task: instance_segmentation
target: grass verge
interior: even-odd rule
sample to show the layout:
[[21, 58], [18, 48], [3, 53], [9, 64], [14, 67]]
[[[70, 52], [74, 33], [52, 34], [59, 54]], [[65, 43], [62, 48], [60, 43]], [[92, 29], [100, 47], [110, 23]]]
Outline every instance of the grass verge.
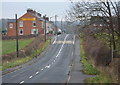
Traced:
[[17, 66], [18, 66], [27, 62], [31, 60], [35, 57], [42, 53], [46, 48], [49, 44], [50, 42], [50, 40], [48, 40], [43, 44], [42, 48], [40, 48], [32, 53], [30, 56], [27, 56], [23, 58], [20, 58], [14, 59], [8, 62], [4, 62], [2, 65], [2, 70], [7, 70], [5, 69], [11, 68]]
[[99, 72], [94, 66], [90, 60], [89, 58], [88, 60], [88, 58], [85, 54], [82, 43], [82, 39], [81, 41], [80, 50], [81, 62], [83, 65], [83, 71], [85, 74], [94, 75], [99, 74]]
[[[110, 84], [108, 83], [113, 83], [110, 81], [112, 81], [110, 77], [108, 75], [104, 74], [100, 74], [95, 77], [87, 78], [86, 77], [85, 82], [88, 83], [104, 83], [108, 85]], [[92, 85], [93, 85], [94, 84], [92, 84]]]
[[85, 83], [89, 83], [89, 85], [95, 85], [95, 83], [111, 83], [112, 80], [111, 77], [110, 77], [106, 74], [102, 73], [104, 72], [99, 71], [99, 69], [98, 69], [93, 65], [91, 60], [87, 57], [83, 48], [83, 41], [81, 37], [80, 41], [81, 39], [80, 50], [81, 62], [83, 65], [83, 71], [85, 74], [92, 75], [96, 75], [96, 77], [92, 77], [88, 78], [85, 79]]

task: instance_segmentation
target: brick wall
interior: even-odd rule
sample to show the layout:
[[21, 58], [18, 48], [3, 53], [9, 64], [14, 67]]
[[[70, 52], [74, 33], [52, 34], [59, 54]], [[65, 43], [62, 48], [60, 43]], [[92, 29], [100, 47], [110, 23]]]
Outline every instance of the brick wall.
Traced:
[[[44, 34], [44, 30], [41, 26], [41, 22], [43, 22], [35, 16], [34, 17], [31, 13], [27, 13], [25, 14], [18, 19], [18, 24], [17, 22], [18, 28], [18, 35], [20, 35], [20, 29], [23, 29], [23, 35], [30, 35], [31, 34], [31, 30], [34, 29], [38, 29], [38, 31], [40, 34]], [[7, 22], [9, 23], [7, 25], [8, 31], [7, 35], [10, 36], [15, 36], [16, 34], [16, 29], [15, 31], [16, 27], [15, 22]], [[33, 21], [31, 20], [24, 20], [24, 21], [21, 19], [23, 18], [35, 18], [36, 22], [36, 27], [33, 27]], [[23, 21], [23, 25], [23, 27], [20, 27], [20, 21], [21, 21]], [[13, 25], [13, 28], [10, 28], [9, 24], [10, 26], [10, 23], [14, 24]]]

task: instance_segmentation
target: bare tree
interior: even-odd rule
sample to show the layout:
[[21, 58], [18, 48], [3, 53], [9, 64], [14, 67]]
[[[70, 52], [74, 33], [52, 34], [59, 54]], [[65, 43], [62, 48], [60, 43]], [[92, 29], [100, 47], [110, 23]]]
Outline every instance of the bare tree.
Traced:
[[[67, 14], [68, 18], [69, 16], [68, 20], [73, 21], [79, 20], [81, 25], [79, 26], [83, 27], [81, 29], [85, 28], [85, 30], [91, 30], [86, 28], [88, 27], [86, 26], [90, 26], [91, 24], [95, 24], [96, 22], [103, 23], [104, 23], [104, 29], [100, 29], [106, 31], [106, 29], [109, 34], [110, 44], [110, 46], [113, 51], [112, 53], [113, 55], [116, 49], [115, 34], [116, 33], [117, 33], [119, 38], [120, 36], [120, 2], [114, 2], [110, 0], [102, 1], [104, 0], [99, 0], [99, 1], [94, 3], [86, 2], [79, 2], [73, 3], [72, 1], [73, 6], [67, 11], [68, 16]], [[94, 29], [94, 28], [92, 29], [93, 31]], [[93, 19], [94, 17], [94, 21]]]

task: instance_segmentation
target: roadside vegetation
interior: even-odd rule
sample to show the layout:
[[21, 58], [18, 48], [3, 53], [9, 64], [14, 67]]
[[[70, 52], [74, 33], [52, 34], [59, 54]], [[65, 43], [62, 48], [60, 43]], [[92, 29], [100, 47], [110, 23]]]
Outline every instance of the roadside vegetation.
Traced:
[[86, 74], [92, 75], [96, 75], [100, 73], [99, 72], [92, 63], [92, 62], [86, 55], [84, 51], [82, 43], [83, 41], [84, 40], [80, 39], [81, 42], [80, 47], [80, 52], [81, 62], [83, 65], [83, 72]]
[[20, 58], [16, 58], [6, 62], [3, 62], [2, 66], [2, 70], [6, 70], [6, 69], [18, 66], [27, 62], [31, 60], [41, 54], [46, 48], [49, 44], [50, 42], [50, 40], [45, 41], [47, 42], [41, 44], [41, 48], [40, 48], [36, 50], [32, 53], [30, 54], [32, 55]]
[[93, 77], [87, 78], [84, 80], [86, 84], [87, 83], [91, 83], [89, 84], [93, 85], [97, 83], [111, 83], [112, 81], [111, 77], [107, 74], [106, 74], [98, 68], [94, 66], [96, 65], [93, 64], [93, 62], [90, 58], [89, 56], [88, 58], [84, 50], [83, 44], [83, 40], [84, 39], [80, 38], [81, 43], [80, 44], [80, 52], [81, 62], [83, 65], [83, 71], [85, 74], [92, 75], [96, 75], [96, 77]]
[[[8, 54], [16, 51], [16, 40], [4, 40], [0, 41], [1, 44], [2, 42], [2, 55]], [[30, 44], [34, 39], [35, 38], [30, 38], [32, 39], [25, 39], [19, 40], [19, 50]]]
[[[86, 82], [102, 83], [120, 83], [120, 81], [118, 81], [120, 78], [120, 70], [119, 72], [120, 66], [120, 28], [120, 9], [119, 11], [120, 5], [120, 1], [114, 2], [114, 0], [107, 0], [105, 1], [99, 0], [95, 2], [88, 2], [84, 1], [80, 2], [72, 2], [71, 0], [71, 6], [69, 10], [67, 10], [67, 17], [66, 21], [68, 22], [68, 25], [73, 23], [74, 24], [75, 22], [79, 24], [76, 24], [76, 33], [83, 33], [84, 35], [82, 39], [83, 39], [82, 46], [83, 44], [83, 50], [80, 50], [85, 52], [82, 52], [86, 54], [82, 55], [84, 54], [81, 55], [82, 59], [81, 61], [83, 64], [83, 72], [87, 74], [96, 74], [98, 75], [94, 78], [89, 78], [85, 80]], [[96, 71], [96, 67], [98, 71], [99, 69], [99, 75]], [[95, 68], [93, 68], [94, 66]], [[88, 57], [85, 57], [86, 56]]]

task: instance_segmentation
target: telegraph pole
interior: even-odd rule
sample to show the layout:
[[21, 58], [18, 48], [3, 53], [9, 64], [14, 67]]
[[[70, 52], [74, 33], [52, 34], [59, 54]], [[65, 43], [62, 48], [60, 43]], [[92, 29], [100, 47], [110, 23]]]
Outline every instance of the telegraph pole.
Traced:
[[61, 30], [62, 28], [62, 18], [61, 20]]
[[18, 48], [19, 50], [18, 43], [18, 32], [17, 19], [17, 14], [15, 14], [16, 22], [16, 53], [18, 58], [19, 56], [19, 51]]
[[45, 16], [45, 43], [46, 41], [46, 14]]
[[[56, 28], [56, 30], [55, 31], [57, 30], [57, 18], [59, 16], [55, 15], [55, 28]], [[55, 33], [56, 33], [56, 32]]]

